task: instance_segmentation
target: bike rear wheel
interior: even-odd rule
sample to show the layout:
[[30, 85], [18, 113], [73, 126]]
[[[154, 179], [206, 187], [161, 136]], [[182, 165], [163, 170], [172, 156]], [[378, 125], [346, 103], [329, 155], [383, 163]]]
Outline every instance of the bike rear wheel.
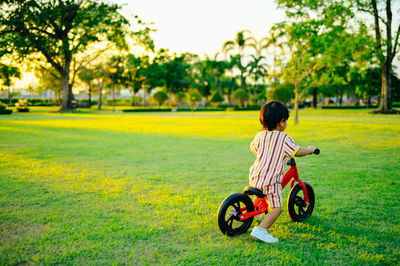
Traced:
[[251, 225], [254, 217], [251, 217], [243, 221], [240, 220], [240, 215], [245, 213], [254, 211], [254, 206], [252, 200], [247, 195], [240, 193], [236, 193], [227, 197], [222, 203], [219, 209], [218, 218], [218, 224], [220, 229], [223, 234], [230, 236], [241, 234], [247, 231]]
[[304, 200], [304, 193], [301, 186], [298, 182], [291, 190], [288, 197], [287, 206], [288, 211], [289, 215], [294, 222], [301, 222], [309, 218], [313, 211], [315, 203], [315, 195], [312, 186], [307, 183], [304, 183], [306, 187], [309, 200], [309, 204], [307, 207]]

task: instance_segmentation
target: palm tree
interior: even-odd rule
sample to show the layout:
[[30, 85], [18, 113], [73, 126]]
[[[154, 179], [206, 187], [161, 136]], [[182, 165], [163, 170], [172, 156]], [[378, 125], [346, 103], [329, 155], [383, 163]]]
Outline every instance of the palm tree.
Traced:
[[250, 61], [247, 66], [249, 71], [249, 75], [254, 81], [253, 91], [250, 93], [253, 95], [257, 94], [256, 90], [256, 86], [260, 78], [265, 77], [267, 74], [267, 66], [264, 60], [265, 58], [264, 56], [258, 55], [257, 56], [253, 55], [252, 54]]
[[241, 82], [241, 86], [244, 90], [245, 88], [245, 78], [246, 80], [245, 74], [247, 69], [245, 65], [243, 65], [243, 59], [245, 55], [244, 53], [245, 49], [246, 48], [252, 45], [257, 42], [255, 38], [251, 36], [245, 36], [252, 33], [251, 32], [247, 30], [237, 32], [235, 40], [230, 40], [224, 43], [222, 50], [224, 53], [226, 58], [227, 58], [229, 53], [233, 51], [235, 51], [238, 57], [238, 61], [237, 59], [236, 64], [240, 72]]

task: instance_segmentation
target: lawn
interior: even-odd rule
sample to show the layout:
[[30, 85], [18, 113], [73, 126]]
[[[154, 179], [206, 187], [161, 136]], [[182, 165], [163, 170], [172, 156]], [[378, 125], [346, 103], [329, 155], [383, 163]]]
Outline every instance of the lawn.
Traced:
[[[255, 158], [249, 149], [250, 141], [260, 129], [257, 112], [157, 113], [135, 113], [129, 114], [84, 110], [80, 112], [63, 114], [48, 112], [51, 108], [32, 108], [33, 112], [0, 117], [0, 264], [188, 264], [232, 264], [400, 264], [400, 116], [370, 115], [367, 110], [305, 110], [300, 112], [300, 124], [295, 127], [291, 116], [287, 131], [301, 146], [314, 145], [321, 149], [321, 154], [296, 159], [301, 178], [313, 186], [316, 196], [316, 204], [313, 216], [303, 223], [292, 223], [285, 209], [270, 232], [281, 240], [276, 244], [268, 244], [253, 240], [248, 233], [231, 238], [221, 234], [217, 224], [217, 214], [220, 203], [231, 193], [240, 192], [248, 183], [248, 170]], [[284, 189], [284, 205], [289, 191]], [[259, 222], [254, 220], [252, 227]]]

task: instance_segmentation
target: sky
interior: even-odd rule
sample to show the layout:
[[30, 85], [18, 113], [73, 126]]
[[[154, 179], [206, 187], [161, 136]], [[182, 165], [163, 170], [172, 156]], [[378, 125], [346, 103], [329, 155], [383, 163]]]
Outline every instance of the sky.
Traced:
[[[128, 18], [133, 18], [133, 15], [138, 15], [140, 19], [147, 23], [154, 23], [151, 27], [157, 31], [151, 34], [157, 50], [162, 48], [167, 49], [172, 53], [179, 53], [188, 52], [197, 54], [203, 57], [206, 54], [211, 57], [221, 50], [223, 45], [226, 41], [235, 39], [236, 33], [242, 30], [250, 30], [253, 37], [260, 39], [267, 36], [269, 30], [273, 24], [285, 20], [285, 15], [283, 10], [277, 10], [274, 0], [159, 0], [108, 0], [122, 6], [122, 14]], [[38, 82], [33, 73], [24, 73], [22, 80], [16, 80], [15, 88], [24, 88], [32, 83]]]
[[238, 32], [242, 30], [250, 30], [253, 36], [259, 39], [266, 36], [271, 26], [275, 23], [285, 20], [285, 15], [283, 10], [277, 10], [274, 0], [170, 0], [114, 0], [113, 2], [123, 5], [123, 14], [135, 14], [146, 23], [154, 22], [153, 26], [157, 31], [152, 34], [157, 49], [163, 48], [167, 48], [172, 52], [182, 53], [183, 52], [189, 52], [201, 55], [207, 54], [213, 56], [220, 51], [224, 43], [229, 40], [233, 40]]
[[[235, 39], [237, 32], [244, 30], [250, 30], [253, 37], [260, 39], [267, 36], [268, 32], [273, 24], [286, 20], [285, 12], [282, 9], [278, 10], [274, 0], [162, 0], [108, 0], [123, 6], [122, 13], [128, 18], [138, 15], [140, 19], [147, 23], [154, 23], [151, 27], [157, 30], [151, 34], [157, 50], [161, 48], [168, 49], [172, 53], [179, 53], [188, 52], [197, 54], [203, 57], [206, 54], [211, 57], [221, 50], [223, 45], [226, 41]], [[23, 80], [17, 81], [16, 87], [26, 87], [27, 83], [32, 82], [35, 78], [32, 73], [26, 73]], [[398, 56], [394, 61], [394, 65], [398, 66], [396, 72], [400, 71]], [[398, 10], [398, 6], [392, 10]]]

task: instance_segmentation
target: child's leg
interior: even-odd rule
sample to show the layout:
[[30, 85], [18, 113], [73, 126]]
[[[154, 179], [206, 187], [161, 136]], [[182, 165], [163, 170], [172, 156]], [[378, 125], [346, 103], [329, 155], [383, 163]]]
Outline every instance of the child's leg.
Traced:
[[271, 208], [271, 211], [267, 213], [261, 222], [258, 226], [259, 227], [266, 229], [267, 229], [275, 222], [282, 212], [282, 207], [279, 207], [275, 208]]

